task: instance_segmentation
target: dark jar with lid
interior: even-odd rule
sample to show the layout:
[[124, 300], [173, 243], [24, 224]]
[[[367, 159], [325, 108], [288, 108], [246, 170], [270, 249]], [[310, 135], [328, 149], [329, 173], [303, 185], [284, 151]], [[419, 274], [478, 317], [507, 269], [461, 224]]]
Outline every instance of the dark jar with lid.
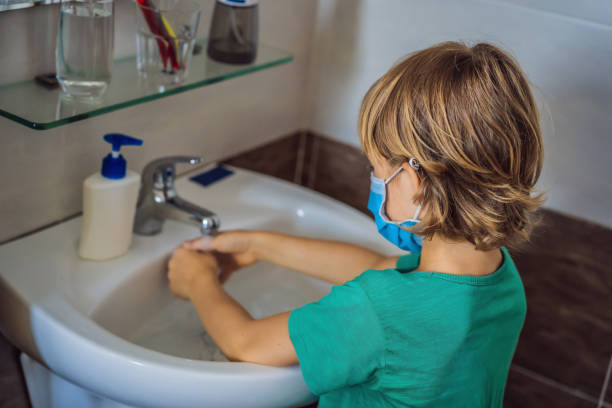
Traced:
[[208, 42], [207, 51], [209, 57], [217, 61], [233, 64], [247, 64], [252, 62], [256, 59], [258, 40], [258, 0], [217, 0], [215, 4]]

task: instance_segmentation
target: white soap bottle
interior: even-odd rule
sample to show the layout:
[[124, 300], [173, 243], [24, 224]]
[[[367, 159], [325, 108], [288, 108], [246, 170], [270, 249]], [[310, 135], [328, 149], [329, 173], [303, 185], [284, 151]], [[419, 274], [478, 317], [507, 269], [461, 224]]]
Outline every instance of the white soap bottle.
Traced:
[[79, 257], [90, 260], [105, 260], [122, 255], [129, 249], [132, 239], [132, 231], [140, 184], [140, 175], [130, 170], [126, 170], [126, 161], [119, 152], [122, 145], [142, 145], [142, 140], [119, 134], [106, 134], [103, 139], [112, 145], [112, 152], [103, 159], [101, 172], [90, 175], [83, 183], [83, 218], [81, 238], [79, 244]]

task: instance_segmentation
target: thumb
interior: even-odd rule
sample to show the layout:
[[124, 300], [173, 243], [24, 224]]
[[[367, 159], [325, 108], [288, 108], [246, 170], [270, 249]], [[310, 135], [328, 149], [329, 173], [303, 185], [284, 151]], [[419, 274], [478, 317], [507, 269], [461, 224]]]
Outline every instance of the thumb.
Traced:
[[185, 241], [183, 243], [180, 247], [190, 250], [194, 250], [207, 251], [215, 249], [213, 243], [214, 238], [213, 236], [204, 236]]

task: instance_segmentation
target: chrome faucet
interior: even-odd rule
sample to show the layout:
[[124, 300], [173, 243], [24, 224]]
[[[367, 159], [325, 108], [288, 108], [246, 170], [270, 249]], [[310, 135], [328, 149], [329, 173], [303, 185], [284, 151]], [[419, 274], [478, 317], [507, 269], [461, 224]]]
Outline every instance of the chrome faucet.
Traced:
[[143, 171], [141, 184], [134, 224], [134, 233], [141, 235], [155, 235], [161, 232], [165, 219], [169, 218], [198, 225], [203, 235], [212, 235], [216, 233], [220, 225], [220, 218], [212, 212], [187, 201], [179, 197], [174, 187], [175, 175], [175, 163], [199, 164], [203, 162], [203, 158], [187, 156], [171, 156], [156, 159], [147, 164]]

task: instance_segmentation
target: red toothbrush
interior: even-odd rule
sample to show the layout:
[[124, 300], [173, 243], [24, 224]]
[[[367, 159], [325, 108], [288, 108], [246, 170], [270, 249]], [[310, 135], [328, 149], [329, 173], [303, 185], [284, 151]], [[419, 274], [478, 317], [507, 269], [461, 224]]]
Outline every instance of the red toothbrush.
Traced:
[[161, 14], [156, 9], [150, 0], [136, 0], [140, 7], [139, 7], [152, 34], [155, 35], [164, 67], [165, 70], [167, 66], [168, 58], [173, 69], [177, 70], [180, 68], [177, 57], [174, 45], [174, 39], [164, 28]]

